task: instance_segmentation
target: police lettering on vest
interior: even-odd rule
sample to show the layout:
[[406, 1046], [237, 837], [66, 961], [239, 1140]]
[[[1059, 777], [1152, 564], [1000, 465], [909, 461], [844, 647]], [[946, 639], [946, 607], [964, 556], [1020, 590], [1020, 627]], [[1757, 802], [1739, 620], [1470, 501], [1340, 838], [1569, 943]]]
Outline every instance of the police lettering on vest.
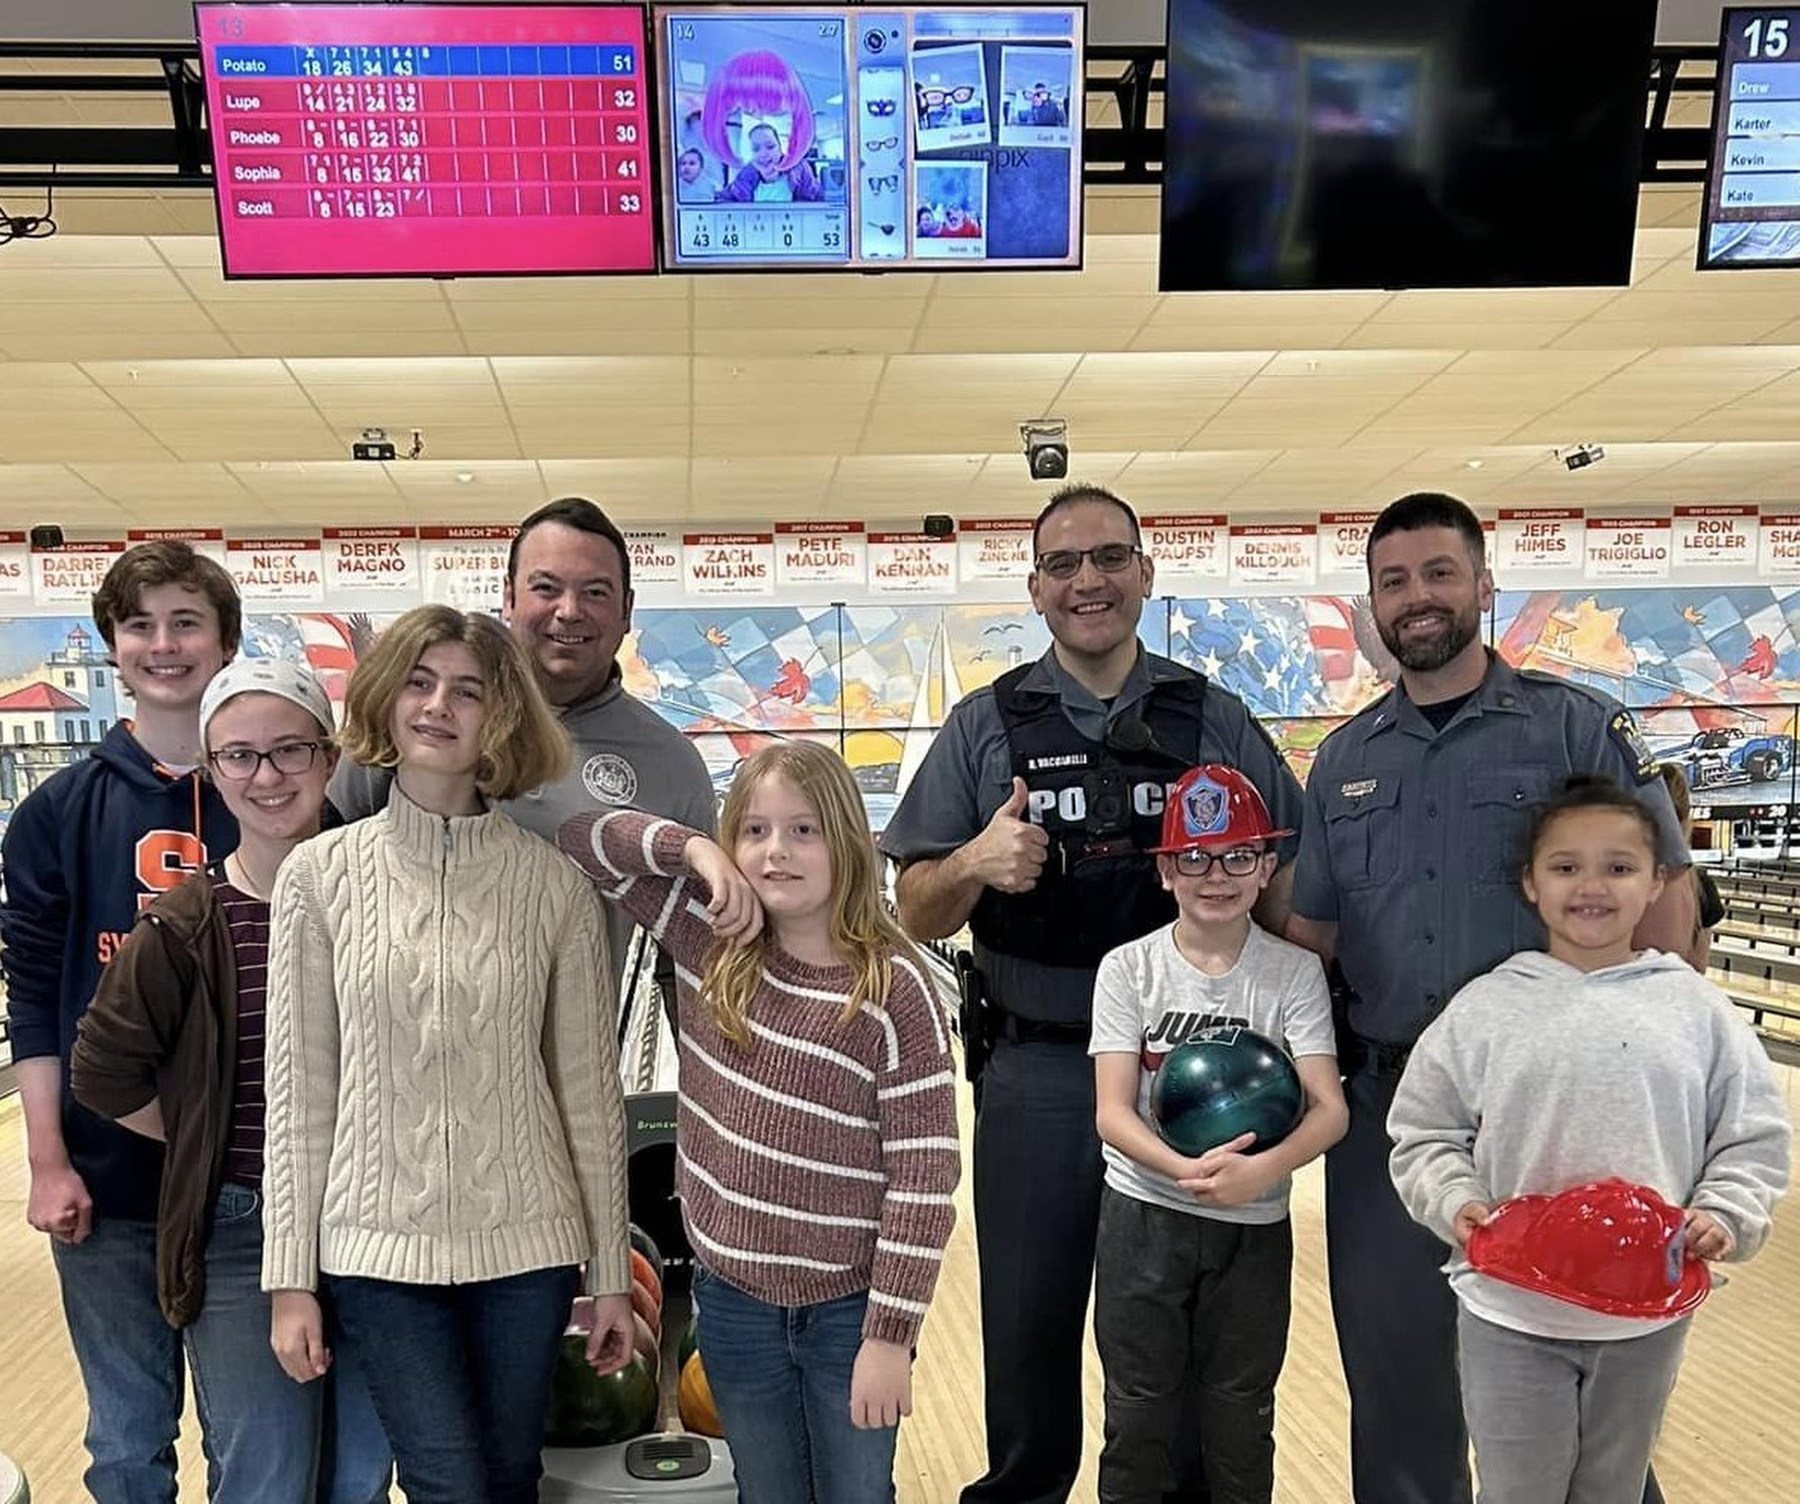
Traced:
[[1105, 743], [1085, 737], [1072, 726], [1055, 694], [1019, 689], [1029, 666], [1004, 674], [994, 684], [995, 701], [1007, 735], [1013, 770], [1027, 785], [1026, 817], [1050, 836], [1048, 859], [1035, 887], [1023, 895], [984, 891], [970, 918], [971, 932], [987, 949], [1059, 966], [1094, 968], [1107, 951], [1173, 920], [1175, 902], [1161, 887], [1149, 848], [1157, 845], [1167, 796], [1198, 750], [1205, 682], [1200, 676], [1156, 685], [1130, 735], [1116, 725]]

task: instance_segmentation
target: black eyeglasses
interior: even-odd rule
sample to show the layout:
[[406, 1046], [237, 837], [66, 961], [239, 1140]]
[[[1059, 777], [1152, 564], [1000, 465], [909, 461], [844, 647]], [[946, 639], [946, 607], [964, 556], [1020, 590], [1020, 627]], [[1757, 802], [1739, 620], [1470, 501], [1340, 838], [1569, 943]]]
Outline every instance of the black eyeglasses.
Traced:
[[1110, 574], [1122, 571], [1142, 552], [1139, 546], [1120, 543], [1106, 543], [1090, 549], [1078, 550], [1051, 550], [1039, 555], [1034, 566], [1043, 573], [1057, 579], [1069, 579], [1078, 574], [1084, 559], [1091, 559], [1098, 572]]
[[868, 115], [879, 117], [893, 116], [899, 107], [897, 101], [890, 99], [872, 99], [865, 102]]
[[919, 87], [918, 92], [920, 102], [929, 108], [948, 102], [960, 104], [969, 102], [975, 95], [975, 86], [957, 86], [949, 89], [937, 87]]
[[885, 152], [895, 148], [900, 144], [898, 134], [885, 138], [863, 141], [863, 149], [868, 152]]
[[893, 174], [872, 175], [867, 178], [867, 183], [871, 192], [878, 193], [892, 191], [898, 188], [900, 183], [900, 176], [897, 172]]
[[1247, 877], [1256, 871], [1263, 853], [1253, 848], [1239, 847], [1220, 853], [1212, 853], [1202, 850], [1191, 850], [1175, 853], [1174, 858], [1177, 871], [1186, 876], [1204, 876], [1210, 872], [1215, 863], [1228, 875], [1235, 877]]
[[208, 760], [220, 777], [235, 782], [247, 782], [254, 778], [265, 759], [278, 774], [291, 776], [305, 773], [313, 767], [324, 744], [314, 741], [284, 743], [265, 752], [246, 747], [233, 747], [209, 754]]

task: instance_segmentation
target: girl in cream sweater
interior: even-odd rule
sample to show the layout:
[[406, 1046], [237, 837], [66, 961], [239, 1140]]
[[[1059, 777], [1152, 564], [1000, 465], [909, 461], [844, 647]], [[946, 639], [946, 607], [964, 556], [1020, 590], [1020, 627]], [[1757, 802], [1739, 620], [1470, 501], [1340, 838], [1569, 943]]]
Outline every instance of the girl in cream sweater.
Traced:
[[592, 890], [552, 847], [490, 807], [560, 775], [568, 748], [514, 640], [493, 620], [433, 605], [407, 613], [379, 638], [350, 681], [342, 743], [355, 760], [396, 770], [386, 810], [300, 847], [282, 868], [273, 893], [268, 992], [265, 1289], [273, 1291], [272, 1342], [287, 1373], [305, 1383], [328, 1364], [316, 1291], [322, 1279], [336, 1308], [339, 1337], [365, 1373], [410, 1504], [508, 1504], [536, 1499], [543, 1428], [558, 1343], [583, 1282], [598, 1299], [588, 1358], [601, 1373], [621, 1368], [632, 1352], [622, 1103], [601, 910]]

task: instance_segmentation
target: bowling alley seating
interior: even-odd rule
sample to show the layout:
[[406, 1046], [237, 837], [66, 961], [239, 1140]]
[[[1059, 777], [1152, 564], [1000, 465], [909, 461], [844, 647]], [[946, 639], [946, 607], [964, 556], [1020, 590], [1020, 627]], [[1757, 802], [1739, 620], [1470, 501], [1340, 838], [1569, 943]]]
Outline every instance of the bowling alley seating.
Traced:
[[1774, 1056], [1791, 1061], [1800, 1060], [1800, 872], [1785, 864], [1759, 863], [1752, 865], [1728, 865], [1713, 869], [1727, 917], [1715, 929], [1708, 974], [1748, 1013]]

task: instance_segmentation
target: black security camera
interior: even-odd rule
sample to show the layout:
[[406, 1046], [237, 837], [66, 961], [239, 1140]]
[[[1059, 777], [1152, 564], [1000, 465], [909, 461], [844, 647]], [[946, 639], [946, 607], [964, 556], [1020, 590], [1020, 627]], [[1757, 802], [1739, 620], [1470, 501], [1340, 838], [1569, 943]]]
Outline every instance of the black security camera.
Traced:
[[1582, 443], [1558, 452], [1567, 469], [1572, 472], [1599, 462], [1605, 458], [1605, 450], [1600, 444]]
[[923, 518], [922, 529], [925, 535], [932, 538], [944, 538], [952, 536], [955, 530], [954, 518], [947, 514], [926, 514]]
[[1046, 481], [1066, 479], [1069, 469], [1069, 452], [1066, 420], [1055, 418], [1041, 418], [1021, 422], [1020, 431], [1029, 470], [1033, 480]]
[[34, 525], [29, 532], [29, 542], [32, 549], [42, 551], [61, 547], [65, 541], [64, 532], [58, 524]]

